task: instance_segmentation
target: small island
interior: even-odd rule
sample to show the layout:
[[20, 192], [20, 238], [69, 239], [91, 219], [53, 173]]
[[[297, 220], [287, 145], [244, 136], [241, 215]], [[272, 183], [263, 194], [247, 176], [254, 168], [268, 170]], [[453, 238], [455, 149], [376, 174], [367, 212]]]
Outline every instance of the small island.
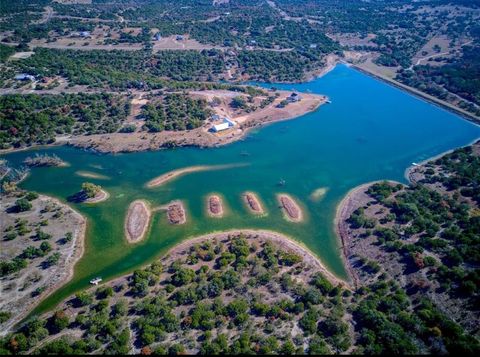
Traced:
[[38, 154], [38, 153], [33, 156], [27, 157], [23, 162], [26, 166], [31, 167], [66, 167], [70, 165], [61, 159], [61, 158], [54, 154]]
[[257, 215], [260, 215], [265, 213], [263, 208], [256, 194], [252, 192], [246, 192], [243, 194], [243, 198], [246, 205], [250, 212]]
[[290, 195], [281, 193], [277, 195], [277, 199], [281, 208], [284, 213], [284, 218], [289, 221], [297, 223], [303, 221], [303, 213], [301, 209], [297, 203]]
[[109, 193], [102, 189], [101, 185], [96, 185], [92, 183], [88, 182], [83, 182], [81, 191], [80, 191], [73, 195], [68, 198], [68, 200], [73, 202], [94, 204], [99, 203], [105, 201], [109, 198]]
[[186, 216], [185, 209], [182, 202], [178, 200], [172, 202], [168, 204], [167, 209], [167, 215], [169, 223], [175, 225], [180, 225], [186, 223]]
[[208, 215], [212, 217], [219, 218], [223, 217], [224, 212], [222, 200], [219, 195], [213, 194], [207, 197], [207, 207]]
[[151, 211], [147, 202], [143, 200], [136, 200], [131, 203], [128, 209], [127, 214], [125, 221], [125, 235], [129, 243], [136, 243], [142, 240], [145, 236], [150, 222], [151, 216]]

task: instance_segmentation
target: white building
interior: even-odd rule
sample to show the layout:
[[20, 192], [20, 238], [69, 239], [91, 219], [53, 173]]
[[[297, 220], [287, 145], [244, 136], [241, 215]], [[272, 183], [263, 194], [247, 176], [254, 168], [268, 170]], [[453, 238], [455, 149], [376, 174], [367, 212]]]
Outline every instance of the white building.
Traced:
[[18, 74], [15, 76], [15, 80], [26, 81], [34, 81], [35, 79], [35, 77], [31, 75], [23, 73], [22, 74]]
[[236, 123], [225, 117], [223, 120], [224, 121], [220, 124], [215, 125], [212, 127], [212, 131], [214, 132], [218, 132], [223, 131], [235, 126], [236, 124]]

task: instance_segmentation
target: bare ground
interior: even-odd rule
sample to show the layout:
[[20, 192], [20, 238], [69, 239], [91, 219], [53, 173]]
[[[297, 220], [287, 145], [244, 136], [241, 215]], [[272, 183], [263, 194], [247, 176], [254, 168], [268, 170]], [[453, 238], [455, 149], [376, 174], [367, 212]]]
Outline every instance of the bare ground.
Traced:
[[136, 243], [140, 241], [145, 237], [151, 218], [151, 211], [147, 202], [143, 200], [136, 200], [131, 203], [128, 209], [127, 214], [125, 221], [125, 235], [129, 243]]
[[[105, 134], [74, 137], [69, 140], [69, 144], [77, 147], [90, 149], [104, 153], [129, 152], [152, 150], [157, 150], [164, 147], [179, 146], [213, 147], [225, 145], [243, 138], [251, 128], [277, 121], [292, 119], [313, 111], [326, 102], [327, 98], [323, 96], [306, 93], [301, 94], [303, 99], [298, 102], [291, 103], [281, 109], [278, 104], [288, 96], [291, 92], [280, 92], [280, 96], [265, 108], [256, 110], [251, 113], [234, 116], [227, 112], [219, 112], [228, 116], [238, 124], [231, 129], [218, 133], [209, 132], [212, 124], [207, 122], [201, 127], [187, 131], [165, 131], [157, 133], [142, 132]], [[217, 96], [226, 96], [226, 94], [219, 92]]]
[[[1, 208], [0, 214], [0, 223], [2, 239], [0, 243], [0, 259], [8, 261], [21, 254], [24, 249], [29, 246], [39, 246], [42, 242], [35, 238], [35, 227], [40, 227], [42, 231], [52, 236], [48, 241], [54, 249], [48, 254], [59, 253], [60, 257], [57, 264], [46, 268], [43, 263], [46, 257], [39, 257], [29, 261], [28, 267], [0, 279], [1, 292], [0, 297], [0, 311], [12, 312], [12, 317], [1, 326], [0, 336], [7, 334], [14, 325], [20, 321], [41, 301], [52, 292], [56, 290], [70, 280], [73, 275], [73, 267], [83, 254], [86, 220], [77, 212], [65, 204], [53, 198], [41, 195], [36, 199], [32, 201], [32, 209], [26, 212], [18, 213], [13, 213], [6, 212], [14, 203], [17, 198], [13, 195], [0, 195]], [[27, 226], [32, 232], [8, 241], [5, 239], [5, 229], [10, 226], [15, 226], [17, 218], [28, 221]], [[66, 232], [71, 232], [73, 237], [69, 241], [65, 239]], [[48, 225], [44, 226], [39, 225], [43, 220], [48, 220]]]

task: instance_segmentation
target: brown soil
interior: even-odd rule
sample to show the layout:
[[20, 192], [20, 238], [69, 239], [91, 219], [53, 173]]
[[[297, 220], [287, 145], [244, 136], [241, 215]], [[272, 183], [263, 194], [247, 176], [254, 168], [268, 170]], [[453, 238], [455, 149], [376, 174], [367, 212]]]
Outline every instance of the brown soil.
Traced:
[[257, 214], [263, 214], [264, 210], [258, 199], [258, 198], [255, 193], [249, 192], [247, 192], [242, 195], [247, 206], [252, 213]]
[[144, 238], [148, 228], [151, 217], [151, 213], [147, 202], [143, 200], [136, 200], [131, 203], [128, 209], [126, 218], [125, 223], [125, 233], [128, 243], [135, 243], [140, 241]]
[[[229, 117], [238, 124], [233, 128], [224, 132], [216, 133], [209, 131], [212, 124], [206, 121], [203, 126], [192, 130], [184, 131], [165, 131], [157, 133], [152, 133], [139, 131], [132, 133], [115, 133], [73, 137], [67, 143], [77, 147], [90, 149], [104, 153], [131, 152], [151, 150], [157, 150], [165, 147], [180, 146], [215, 147], [225, 145], [244, 138], [250, 129], [273, 122], [296, 118], [315, 110], [327, 101], [327, 97], [308, 93], [301, 93], [302, 101], [291, 103], [282, 108], [277, 107], [280, 102], [289, 96], [291, 92], [277, 91], [280, 95], [274, 102], [262, 109], [258, 109], [250, 113], [236, 114], [226, 108], [214, 108], [221, 115]], [[206, 91], [201, 95], [206, 98], [212, 96], [226, 97], [231, 94], [227, 91]], [[201, 91], [191, 93], [196, 96], [200, 96]]]
[[223, 206], [221, 198], [217, 195], [212, 195], [208, 197], [208, 211], [210, 216], [215, 217], [221, 218], [222, 217], [224, 212], [223, 210]]
[[286, 194], [280, 194], [276, 196], [280, 205], [280, 206], [284, 212], [284, 217], [288, 220], [294, 222], [301, 222], [303, 219], [303, 213], [299, 206], [292, 197]]
[[167, 214], [168, 220], [170, 224], [178, 225], [186, 223], [186, 215], [184, 207], [182, 202], [180, 201], [173, 201], [168, 205], [167, 210]]

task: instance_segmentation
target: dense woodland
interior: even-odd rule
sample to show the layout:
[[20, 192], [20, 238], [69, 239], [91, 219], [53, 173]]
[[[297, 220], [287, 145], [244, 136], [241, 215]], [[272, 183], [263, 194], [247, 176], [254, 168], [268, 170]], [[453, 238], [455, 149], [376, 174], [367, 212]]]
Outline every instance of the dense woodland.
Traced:
[[54, 142], [56, 136], [71, 134], [85, 134], [110, 133], [119, 129], [120, 125], [129, 113], [129, 105], [123, 98], [108, 94], [76, 94], [54, 95], [31, 95], [0, 95], [0, 148], [20, 147], [33, 144], [45, 144]]
[[77, 294], [56, 311], [42, 318], [35, 317], [26, 322], [17, 332], [1, 340], [2, 352], [22, 353], [27, 351], [41, 353], [57, 353], [61, 354], [99, 352], [111, 354], [129, 353], [131, 344], [142, 354], [181, 354], [185, 353], [216, 354], [294, 354], [324, 354], [350, 352], [373, 354], [384, 353], [408, 354], [425, 352], [438, 353], [448, 352], [471, 353], [479, 350], [478, 342], [464, 333], [458, 325], [444, 315], [426, 297], [414, 305], [409, 296], [396, 282], [381, 273], [376, 281], [353, 292], [340, 285], [336, 286], [314, 268], [303, 262], [299, 255], [268, 242], [259, 243], [258, 238], [239, 235], [222, 241], [205, 242], [193, 245], [182, 256], [172, 260], [164, 259], [121, 280]]
[[[390, 1], [377, 1], [276, 0], [274, 9], [264, 0], [235, 0], [215, 5], [209, 0], [193, 1], [139, 0], [94, 1], [90, 4], [64, 5], [43, 0], [10, 2], [4, 5], [0, 31], [14, 30], [2, 38], [3, 42], [18, 43], [23, 50], [28, 49], [28, 42], [34, 39], [46, 38], [50, 41], [82, 31], [93, 31], [97, 23], [121, 34], [118, 38], [105, 38], [105, 44], [140, 43], [146, 51], [134, 51], [115, 53], [100, 51], [52, 51], [36, 48], [36, 55], [29, 59], [15, 63], [15, 70], [43, 75], [55, 73], [66, 77], [72, 84], [107, 85], [117, 89], [165, 87], [165, 78], [177, 81], [213, 81], [224, 78], [229, 67], [237, 69], [236, 73], [256, 80], [273, 81], [297, 81], [305, 79], [305, 74], [321, 67], [327, 54], [335, 53], [342, 57], [342, 50], [366, 51], [374, 55], [378, 64], [399, 69], [398, 80], [439, 98], [455, 104], [475, 114], [479, 113], [477, 76], [471, 74], [478, 66], [479, 7], [476, 1], [425, 0], [420, 2]], [[458, 54], [436, 59], [440, 66], [425, 65], [413, 67], [412, 59], [433, 36], [446, 36], [451, 44], [478, 39]], [[155, 42], [155, 32], [164, 37], [186, 34], [201, 43], [218, 46], [222, 49], [198, 53], [194, 51], [162, 51], [156, 54], [150, 52]], [[331, 37], [346, 35], [358, 37], [360, 42], [342, 46]], [[43, 9], [49, 4], [56, 15], [47, 19]], [[0, 60], [9, 56], [10, 50], [0, 48]], [[128, 28], [142, 29], [134, 36]], [[2, 78], [12, 76], [12, 72], [4, 71]], [[362, 40], [371, 35], [371, 40], [364, 44]], [[245, 77], [233, 76], [238, 80]]]

